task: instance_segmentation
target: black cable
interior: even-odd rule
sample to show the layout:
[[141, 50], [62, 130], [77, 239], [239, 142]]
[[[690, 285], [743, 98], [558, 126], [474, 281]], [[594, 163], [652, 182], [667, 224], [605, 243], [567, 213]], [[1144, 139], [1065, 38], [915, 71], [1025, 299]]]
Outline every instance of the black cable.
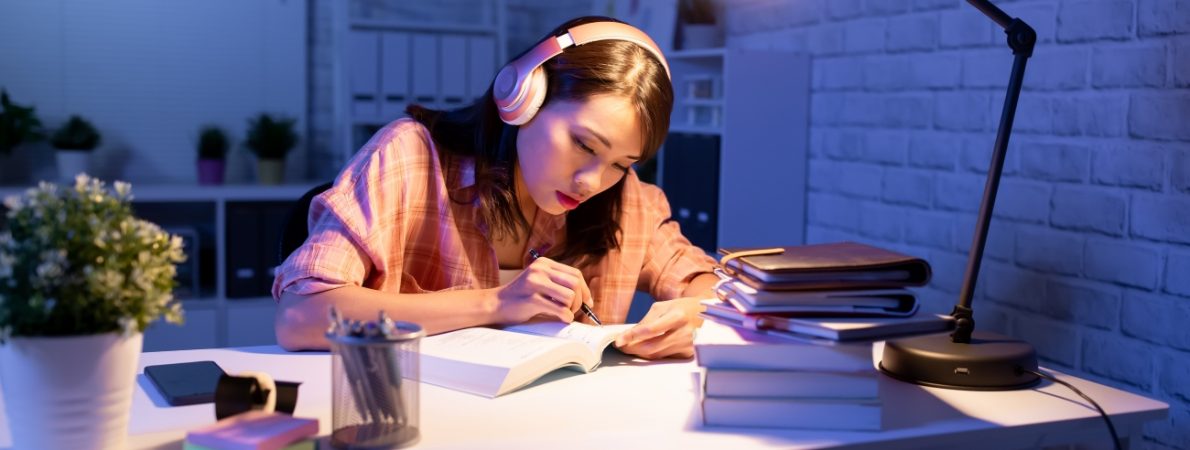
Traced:
[[1033, 374], [1055, 383], [1063, 385], [1070, 389], [1094, 406], [1105, 422], [1111, 435], [1115, 450], [1121, 450], [1120, 440], [1114, 427], [1109, 417], [1102, 407], [1095, 402], [1095, 401], [1075, 387], [1067, 382], [1058, 379], [1050, 375], [1037, 371], [1022, 368], [1018, 369]]

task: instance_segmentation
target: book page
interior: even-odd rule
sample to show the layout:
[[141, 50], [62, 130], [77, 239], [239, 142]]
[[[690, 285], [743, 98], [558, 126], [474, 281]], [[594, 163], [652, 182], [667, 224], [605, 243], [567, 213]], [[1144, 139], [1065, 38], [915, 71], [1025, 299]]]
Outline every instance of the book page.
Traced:
[[553, 339], [546, 339], [526, 334], [510, 333], [495, 329], [478, 327], [465, 329], [423, 338], [419, 350], [426, 355], [451, 360], [465, 361], [474, 364], [510, 368], [514, 367], [539, 355], [565, 345], [566, 342]]
[[539, 322], [506, 327], [505, 330], [542, 336], [546, 336], [581, 342], [596, 355], [600, 355], [604, 349], [620, 335], [636, 324], [624, 324], [597, 326], [576, 322], [568, 324], [561, 322]]

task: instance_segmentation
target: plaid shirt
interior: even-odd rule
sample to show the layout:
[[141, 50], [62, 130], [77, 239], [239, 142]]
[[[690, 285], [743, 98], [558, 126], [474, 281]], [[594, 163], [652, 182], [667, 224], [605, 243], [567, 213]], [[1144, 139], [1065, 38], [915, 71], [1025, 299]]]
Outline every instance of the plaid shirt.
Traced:
[[[477, 203], [463, 204], [450, 200], [445, 173], [455, 173], [463, 190], [474, 184], [473, 165], [468, 159], [444, 167], [426, 127], [410, 119], [400, 119], [380, 130], [352, 159], [331, 188], [313, 199], [308, 219], [309, 237], [278, 269], [271, 294], [278, 299], [283, 291], [308, 295], [348, 285], [357, 285], [386, 292], [417, 293], [451, 290], [492, 288], [499, 285], [499, 269], [495, 250], [478, 213]], [[670, 206], [662, 191], [629, 173], [624, 181], [620, 247], [582, 270], [593, 296], [595, 313], [606, 323], [623, 323], [636, 290], [643, 290], [662, 300], [677, 298], [695, 276], [713, 271], [715, 261], [689, 242], [670, 218]], [[529, 248], [550, 248], [564, 241], [566, 215], [539, 214], [532, 226]]]

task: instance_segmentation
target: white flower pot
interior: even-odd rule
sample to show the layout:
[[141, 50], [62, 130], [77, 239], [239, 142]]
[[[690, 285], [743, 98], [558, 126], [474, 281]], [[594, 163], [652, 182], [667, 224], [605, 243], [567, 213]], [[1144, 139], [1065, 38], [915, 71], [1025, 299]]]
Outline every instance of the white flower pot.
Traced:
[[13, 337], [0, 347], [0, 376], [9, 428], [14, 449], [124, 449], [143, 335], [139, 333], [126, 337], [118, 333], [92, 335], [59, 337]]
[[90, 151], [66, 150], [60, 149], [55, 152], [58, 169], [59, 181], [65, 183], [69, 186], [73, 186], [75, 176], [80, 173], [89, 173]]

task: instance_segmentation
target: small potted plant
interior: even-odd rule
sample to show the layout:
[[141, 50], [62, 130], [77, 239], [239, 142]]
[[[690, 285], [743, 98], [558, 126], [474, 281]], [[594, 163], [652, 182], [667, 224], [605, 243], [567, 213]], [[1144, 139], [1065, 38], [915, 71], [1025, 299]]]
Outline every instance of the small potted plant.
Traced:
[[17, 147], [23, 143], [34, 142], [43, 138], [42, 126], [40, 120], [36, 117], [33, 106], [21, 106], [11, 102], [6, 90], [0, 89], [0, 154], [8, 155]]
[[50, 141], [53, 147], [57, 149], [56, 156], [60, 180], [67, 182], [77, 175], [88, 171], [91, 153], [101, 143], [101, 136], [92, 124], [78, 115], [74, 115], [52, 134]]
[[110, 191], [103, 183], [80, 173], [71, 187], [43, 182], [22, 195], [5, 198], [7, 225], [0, 233], [0, 297], [0, 381], [14, 448], [61, 449], [124, 447], [144, 328], [162, 316], [171, 323], [182, 323], [181, 305], [173, 296], [176, 265], [185, 259], [180, 238], [132, 215], [130, 185], [118, 181]]
[[197, 174], [199, 184], [206, 185], [218, 185], [223, 183], [225, 168], [225, 159], [229, 144], [228, 135], [220, 128], [209, 124], [200, 131], [198, 146]]
[[291, 118], [275, 118], [262, 112], [258, 117], [250, 120], [245, 145], [258, 157], [258, 176], [261, 183], [271, 185], [281, 184], [284, 177], [284, 161], [287, 154], [297, 143], [298, 137], [294, 130], [295, 120]]
[[713, 0], [680, 0], [679, 7], [679, 15], [681, 26], [679, 31], [681, 35], [680, 40], [682, 49], [714, 48], [723, 46], [723, 29], [717, 25], [716, 6]]

